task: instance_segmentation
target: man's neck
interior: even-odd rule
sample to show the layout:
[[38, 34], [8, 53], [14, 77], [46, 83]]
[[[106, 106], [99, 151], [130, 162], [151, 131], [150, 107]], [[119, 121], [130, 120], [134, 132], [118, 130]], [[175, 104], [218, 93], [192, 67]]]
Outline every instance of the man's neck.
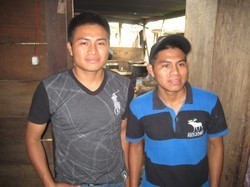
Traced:
[[94, 72], [84, 71], [74, 68], [72, 69], [73, 73], [80, 83], [82, 84], [91, 91], [94, 91], [98, 89], [102, 83], [104, 78], [104, 70], [102, 69], [98, 70], [100, 71]]
[[186, 89], [184, 86], [183, 89], [177, 92], [170, 92], [161, 90], [160, 92], [158, 89], [158, 94], [163, 103], [170, 108], [174, 110], [176, 114], [177, 114], [184, 103], [186, 98]]

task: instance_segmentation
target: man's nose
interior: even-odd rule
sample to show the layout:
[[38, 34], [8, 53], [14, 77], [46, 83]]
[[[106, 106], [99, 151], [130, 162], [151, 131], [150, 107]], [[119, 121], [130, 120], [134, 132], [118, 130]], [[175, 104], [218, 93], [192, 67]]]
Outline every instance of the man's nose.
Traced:
[[179, 73], [179, 70], [177, 66], [175, 65], [173, 65], [171, 69], [171, 74], [176, 75], [180, 74]]
[[94, 54], [96, 53], [97, 49], [96, 50], [96, 45], [94, 44], [90, 44], [88, 50], [89, 53]]

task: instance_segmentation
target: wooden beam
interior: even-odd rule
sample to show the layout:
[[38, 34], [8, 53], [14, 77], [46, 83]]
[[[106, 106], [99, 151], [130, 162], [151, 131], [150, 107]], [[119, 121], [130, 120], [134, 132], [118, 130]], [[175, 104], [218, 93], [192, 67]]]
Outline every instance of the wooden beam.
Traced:
[[[45, 4], [46, 30], [47, 48], [48, 60], [49, 74], [53, 74], [64, 70], [67, 69], [69, 57], [68, 58], [67, 43], [67, 34], [68, 16], [69, 9], [68, 11], [69, 0], [65, 1], [57, 1], [45, 0]], [[61, 5], [58, 4], [61, 3]]]

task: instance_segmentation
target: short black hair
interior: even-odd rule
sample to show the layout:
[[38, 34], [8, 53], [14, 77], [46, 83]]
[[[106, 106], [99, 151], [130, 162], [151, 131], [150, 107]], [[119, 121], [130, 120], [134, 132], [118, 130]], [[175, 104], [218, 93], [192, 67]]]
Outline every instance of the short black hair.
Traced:
[[75, 16], [70, 22], [68, 26], [68, 43], [69, 41], [72, 45], [75, 29], [79, 26], [87, 24], [97, 24], [101, 26], [107, 31], [108, 35], [109, 38], [110, 36], [110, 27], [108, 22], [106, 18], [98, 13], [94, 11], [89, 10], [85, 10], [87, 11], [84, 11], [80, 14]]

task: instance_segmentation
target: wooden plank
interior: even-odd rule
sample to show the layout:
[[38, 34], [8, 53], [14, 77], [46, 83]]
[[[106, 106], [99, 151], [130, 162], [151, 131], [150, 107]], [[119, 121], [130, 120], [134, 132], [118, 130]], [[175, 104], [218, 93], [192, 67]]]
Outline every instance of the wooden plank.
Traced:
[[[24, 118], [0, 118], [0, 137], [1, 137], [0, 141], [0, 145], [4, 145], [6, 143], [15, 145], [16, 144], [24, 144], [25, 138], [26, 124], [27, 126], [28, 119]], [[51, 139], [52, 137], [51, 129], [51, 125], [49, 124], [43, 136], [43, 139]]]
[[[25, 143], [25, 134], [27, 122], [27, 119], [17, 118], [0, 118], [0, 138], [1, 136], [0, 143], [1, 148], [0, 151], [0, 165], [3, 164], [30, 164], [30, 162], [27, 153]], [[48, 157], [48, 161], [49, 163], [53, 163], [53, 152], [52, 141], [43, 141], [43, 143], [46, 153]], [[49, 125], [45, 134], [42, 139], [47, 139], [52, 137], [50, 125]]]
[[[250, 148], [249, 144], [250, 140], [250, 127], [249, 123], [250, 119], [250, 95], [249, 93], [248, 102], [248, 108], [246, 118], [247, 123], [248, 121], [248, 125], [246, 127], [244, 140], [243, 144], [242, 151], [243, 162], [241, 164], [240, 169], [241, 168], [239, 176], [240, 177], [240, 181], [244, 181], [244, 185], [247, 187], [248, 186], [250, 186]], [[245, 164], [244, 160], [247, 160], [247, 167]]]
[[212, 69], [213, 60], [214, 38], [215, 26], [216, 22], [217, 10], [217, 0], [212, 0], [208, 1], [202, 0], [201, 1], [195, 0], [194, 1], [188, 0], [186, 4], [186, 13], [187, 17], [185, 31], [185, 35], [190, 41], [192, 45], [192, 50], [188, 57], [190, 73], [189, 76], [189, 81], [195, 86], [203, 88], [211, 88], [210, 84], [211, 80], [210, 78]]
[[[57, 5], [58, 5], [58, 1], [45, 0], [45, 5], [46, 13], [45, 11], [46, 27], [46, 39], [48, 46], [47, 45], [48, 62], [48, 66], [49, 74], [53, 74], [64, 70], [67, 69], [68, 64], [70, 59], [67, 48], [67, 31], [68, 17], [67, 13], [68, 13], [67, 1], [61, 1], [62, 4], [64, 4], [66, 11], [64, 12], [58, 12]], [[54, 33], [59, 33], [57, 34]]]
[[0, 137], [1, 137], [0, 141], [0, 145], [3, 146], [5, 145], [3, 144], [14, 144], [12, 145], [19, 144], [24, 144], [24, 140], [25, 132], [26, 129], [27, 119], [21, 118], [0, 118]]
[[[3, 164], [5, 165], [0, 165], [0, 186], [5, 187], [43, 187], [42, 183], [33, 167], [30, 165], [19, 165]], [[53, 173], [53, 165], [50, 165], [51, 170]]]
[[32, 63], [31, 59], [34, 54], [34, 46], [32, 45], [11, 45], [5, 44], [7, 45], [0, 45], [0, 57], [1, 61], [0, 66], [0, 80], [40, 80], [45, 77], [48, 76], [48, 65], [46, 51], [46, 45], [41, 45], [37, 46], [37, 54], [39, 58], [39, 64], [34, 66]]
[[[11, 142], [5, 142], [4, 145], [1, 145], [0, 154], [0, 164], [30, 164], [30, 161], [27, 152], [26, 147], [24, 143], [21, 143], [11, 144]], [[43, 142], [43, 144], [47, 157], [49, 163], [53, 163], [53, 151], [52, 142]]]
[[144, 60], [143, 53], [143, 48], [135, 48], [119, 47], [112, 47], [112, 49], [114, 52], [114, 54], [112, 60], [118, 60], [127, 61], [131, 60], [138, 61]]
[[30, 82], [26, 81], [0, 81], [0, 91], [1, 89], [0, 96], [0, 118], [27, 118], [33, 94], [39, 82], [37, 81]]
[[214, 46], [213, 71], [211, 75], [212, 89], [219, 94], [224, 107], [230, 130], [230, 134], [225, 139], [225, 147], [226, 151], [224, 176], [223, 183], [226, 186], [243, 186], [248, 157], [248, 150], [250, 146], [250, 142], [247, 136], [250, 132], [249, 122], [249, 118], [248, 114], [250, 109], [248, 104], [250, 93], [250, 86], [249, 82], [250, 78], [250, 68], [249, 64], [250, 58], [250, 43], [249, 45], [250, 37], [250, 27], [249, 23], [250, 13], [249, 11], [250, 7], [250, 0], [230, 0], [232, 1], [221, 0], [219, 3], [218, 14], [216, 26], [215, 41]]
[[36, 1], [34, 0], [28, 0], [24, 1], [16, 0], [0, 0], [0, 10], [1, 14], [0, 25], [0, 42], [35, 42], [36, 24], [36, 19], [38, 19], [38, 42], [45, 42], [45, 37], [44, 6], [44, 0], [38, 0], [38, 17], [36, 18]]

